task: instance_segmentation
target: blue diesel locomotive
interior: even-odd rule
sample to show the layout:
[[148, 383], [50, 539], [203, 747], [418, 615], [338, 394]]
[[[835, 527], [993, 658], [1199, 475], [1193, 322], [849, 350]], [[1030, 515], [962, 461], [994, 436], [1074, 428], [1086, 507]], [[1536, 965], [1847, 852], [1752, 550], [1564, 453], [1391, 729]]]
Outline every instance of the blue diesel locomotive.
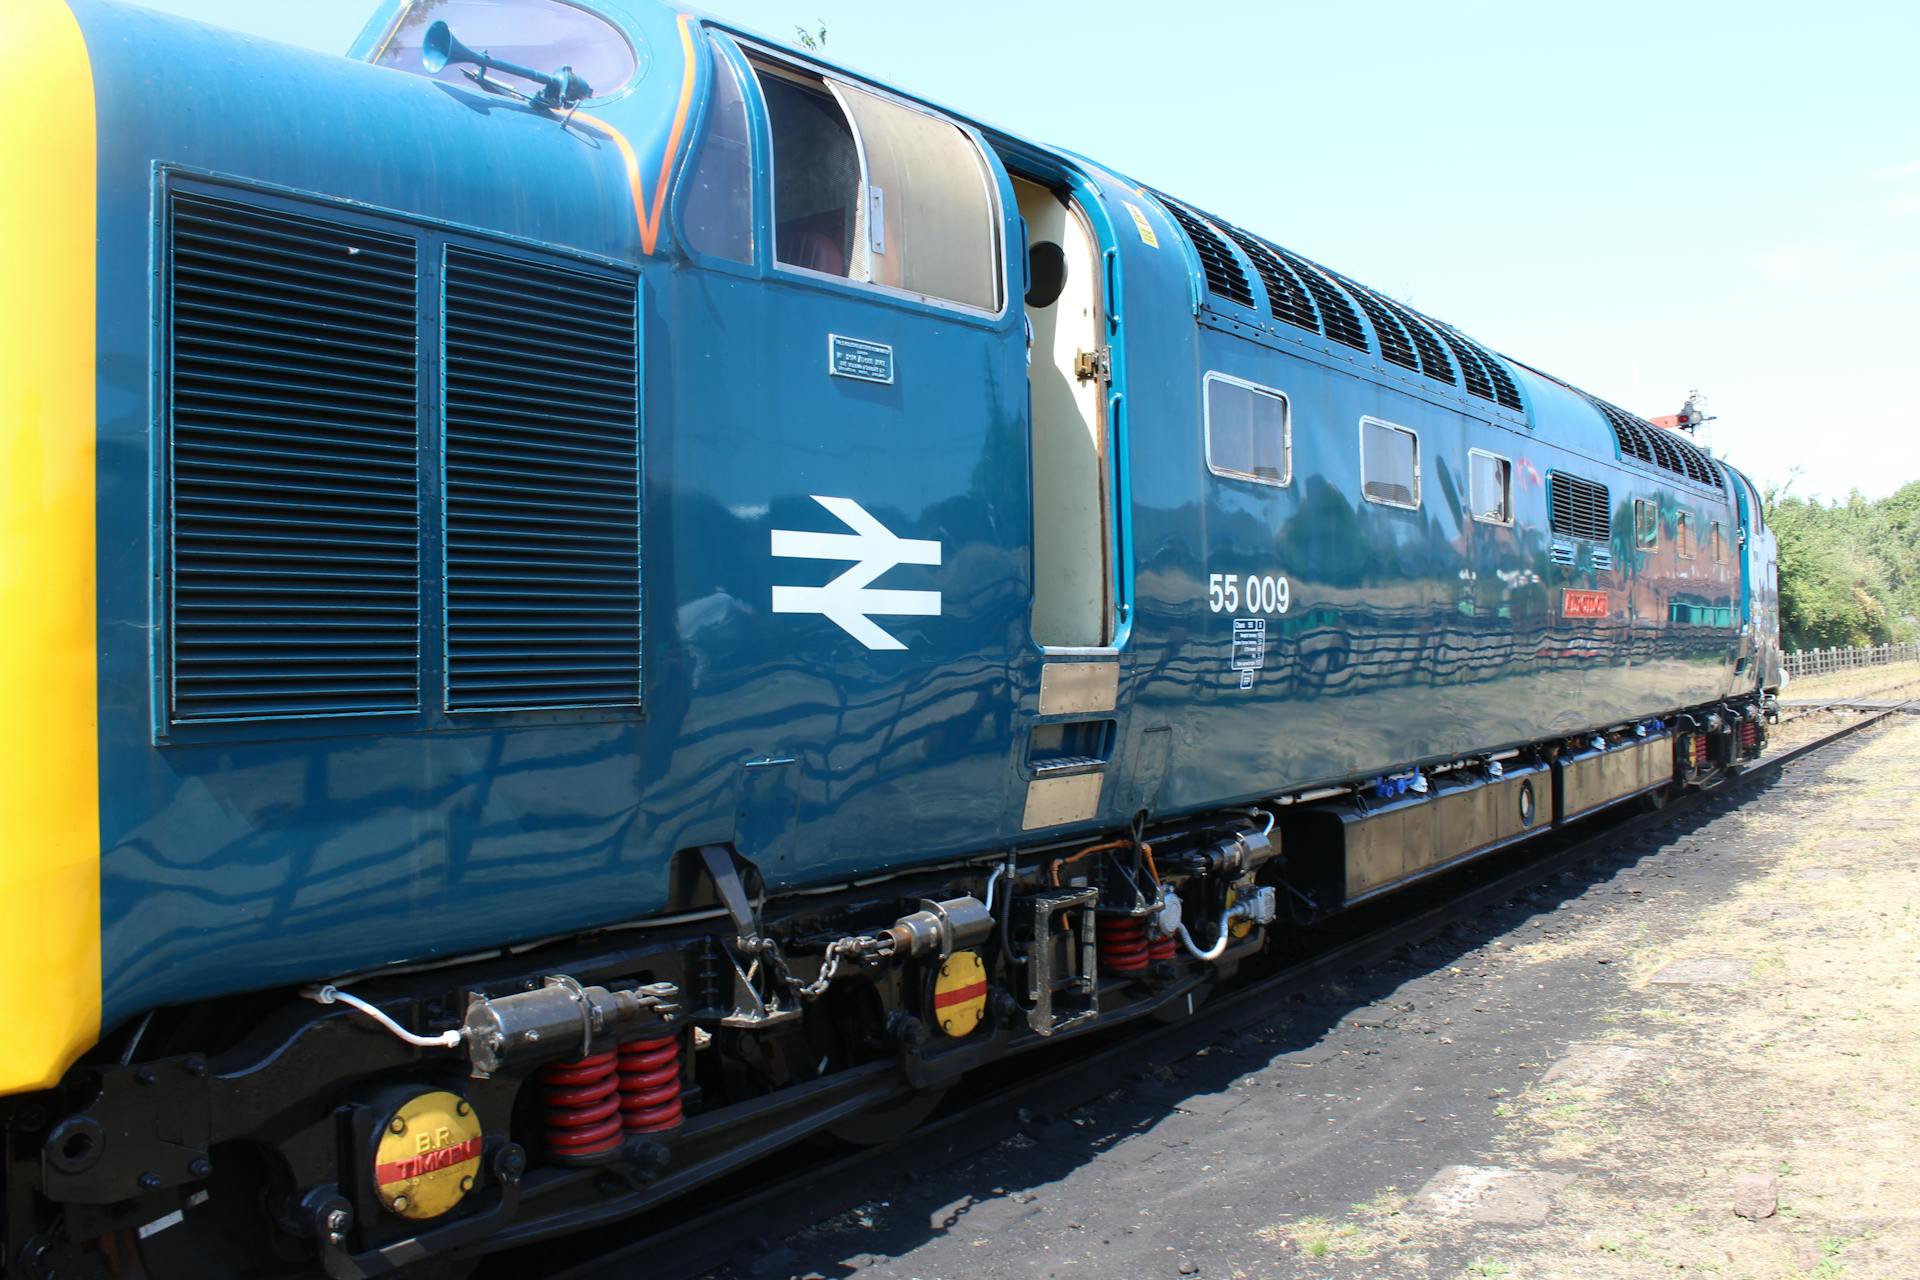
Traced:
[[1693, 444], [1179, 198], [714, 20], [642, 0], [383, 0], [348, 59], [307, 54], [101, 0], [11, 0], [0, 8], [0, 58], [26, 124], [0, 135], [0, 545], [8, 837], [0, 852], [0, 1098], [8, 1275], [372, 1275], [461, 1261], [659, 1203], [787, 1141], [828, 1130], [857, 1141], [906, 1125], [961, 1071], [1038, 1043], [1150, 1013], [1178, 1014], [1278, 933], [1617, 802], [1711, 781], [1758, 752], [1779, 670], [1772, 545], [1752, 484]]

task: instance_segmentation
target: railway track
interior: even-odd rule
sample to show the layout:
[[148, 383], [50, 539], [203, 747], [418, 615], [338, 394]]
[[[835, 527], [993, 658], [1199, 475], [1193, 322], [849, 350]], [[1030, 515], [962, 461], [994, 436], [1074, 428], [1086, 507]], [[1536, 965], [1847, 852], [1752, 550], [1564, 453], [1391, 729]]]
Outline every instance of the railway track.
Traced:
[[539, 1276], [570, 1280], [613, 1280], [645, 1274], [646, 1280], [680, 1280], [701, 1275], [878, 1196], [913, 1169], [943, 1166], [986, 1149], [1020, 1131], [1023, 1114], [1057, 1114], [1106, 1094], [1143, 1068], [1165, 1063], [1273, 1015], [1284, 1002], [1332, 978], [1387, 961], [1399, 950], [1467, 921], [1586, 862], [1618, 857], [1618, 849], [1773, 777], [1787, 766], [1902, 712], [1920, 709], [1920, 698], [1879, 708], [1814, 739], [1763, 757], [1717, 787], [1676, 797], [1657, 810], [1593, 818], [1533, 842], [1532, 847], [1483, 860], [1353, 912], [1338, 925], [1306, 930], [1301, 948], [1173, 1023], [1143, 1026], [1135, 1023], [1080, 1037], [1005, 1061], [962, 1083], [932, 1120], [884, 1147], [836, 1153], [813, 1147], [772, 1154], [750, 1173], [723, 1178], [674, 1204], [560, 1239], [504, 1251], [486, 1259], [477, 1275], [491, 1280]]
[[1824, 701], [1812, 701], [1788, 700], [1781, 703], [1782, 708], [1794, 713], [1781, 716], [1776, 723], [1784, 726], [1818, 713], [1849, 710], [1872, 711], [1895, 710], [1913, 705], [1913, 700], [1902, 696], [1910, 692], [1918, 681], [1908, 679], [1883, 687], [1844, 697], [1834, 697]]

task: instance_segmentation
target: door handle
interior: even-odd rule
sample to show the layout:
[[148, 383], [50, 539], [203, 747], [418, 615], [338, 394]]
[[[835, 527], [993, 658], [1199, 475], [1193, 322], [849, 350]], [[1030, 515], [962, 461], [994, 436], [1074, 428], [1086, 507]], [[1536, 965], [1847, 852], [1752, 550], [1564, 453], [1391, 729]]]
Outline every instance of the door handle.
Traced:
[[1120, 323], [1120, 301], [1117, 280], [1119, 261], [1118, 249], [1110, 247], [1105, 250], [1103, 256], [1103, 271], [1108, 333], [1117, 333]]

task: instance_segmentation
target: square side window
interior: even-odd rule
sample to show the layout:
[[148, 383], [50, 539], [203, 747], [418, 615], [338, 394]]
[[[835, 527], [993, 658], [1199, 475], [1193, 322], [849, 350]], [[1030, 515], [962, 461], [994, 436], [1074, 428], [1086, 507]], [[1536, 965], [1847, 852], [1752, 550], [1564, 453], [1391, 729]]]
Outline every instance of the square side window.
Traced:
[[1478, 450], [1471, 450], [1470, 455], [1470, 496], [1473, 520], [1505, 525], [1512, 523], [1511, 463], [1508, 459]]
[[1412, 430], [1372, 418], [1362, 418], [1361, 425], [1362, 464], [1362, 492], [1367, 501], [1409, 508], [1418, 508], [1420, 504], [1420, 478], [1417, 437]]
[[1290, 481], [1291, 461], [1289, 404], [1284, 394], [1211, 372], [1206, 378], [1205, 439], [1207, 466], [1215, 474], [1284, 488]]
[[1634, 499], [1634, 505], [1636, 546], [1641, 549], [1650, 549], [1656, 547], [1658, 542], [1659, 521], [1657, 504], [1647, 499]]

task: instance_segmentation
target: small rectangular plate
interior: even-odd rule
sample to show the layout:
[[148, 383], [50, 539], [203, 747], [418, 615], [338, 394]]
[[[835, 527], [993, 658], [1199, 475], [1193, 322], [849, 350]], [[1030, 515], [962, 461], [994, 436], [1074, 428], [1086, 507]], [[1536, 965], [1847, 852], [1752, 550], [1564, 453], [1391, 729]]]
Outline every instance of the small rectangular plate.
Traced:
[[894, 350], [890, 345], [829, 333], [829, 370], [831, 375], [884, 384], [892, 384], [894, 380]]
[[1563, 616], [1571, 618], [1605, 618], [1609, 616], [1609, 600], [1607, 591], [1565, 589], [1563, 599]]
[[1037, 778], [1029, 782], [1021, 829], [1028, 830], [1090, 820], [1097, 814], [1104, 775], [1103, 770], [1059, 778]]
[[1045, 715], [1083, 714], [1112, 711], [1117, 703], [1118, 662], [1048, 662], [1043, 666], [1039, 695], [1038, 714]]

